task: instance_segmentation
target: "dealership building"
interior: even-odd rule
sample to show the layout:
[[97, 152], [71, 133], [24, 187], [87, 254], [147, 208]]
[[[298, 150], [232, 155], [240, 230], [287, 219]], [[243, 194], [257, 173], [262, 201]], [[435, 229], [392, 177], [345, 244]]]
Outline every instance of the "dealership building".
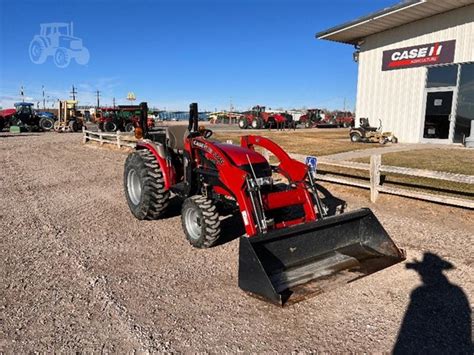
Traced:
[[358, 62], [358, 77], [356, 111], [357, 122], [362, 117], [368, 117], [372, 126], [378, 126], [380, 118], [384, 131], [391, 131], [403, 142], [463, 143], [474, 144], [474, 61], [474, 0], [408, 0], [394, 6], [316, 34], [316, 38], [354, 45], [354, 60]]

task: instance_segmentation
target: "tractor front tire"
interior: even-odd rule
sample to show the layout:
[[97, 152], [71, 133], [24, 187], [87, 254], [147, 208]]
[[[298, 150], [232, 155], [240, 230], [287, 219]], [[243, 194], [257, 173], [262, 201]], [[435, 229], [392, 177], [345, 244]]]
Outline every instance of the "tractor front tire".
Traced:
[[220, 236], [220, 225], [219, 214], [216, 207], [212, 201], [201, 195], [197, 195], [188, 198], [183, 202], [181, 216], [182, 226], [187, 239], [192, 246], [198, 248], [208, 248], [214, 245]]
[[107, 132], [116, 132], [118, 128], [116, 123], [114, 122], [105, 122], [104, 125], [104, 130]]
[[54, 55], [54, 62], [56, 66], [60, 68], [64, 68], [68, 66], [70, 64], [71, 58], [69, 51], [65, 48], [60, 47], [56, 49], [56, 51]]
[[133, 123], [130, 122], [126, 124], [124, 128], [125, 132], [134, 132], [135, 128]]
[[78, 122], [75, 120], [70, 120], [69, 123], [69, 130], [72, 132], [77, 132], [79, 130], [78, 126]]
[[246, 129], [248, 126], [248, 122], [246, 118], [241, 118], [240, 120], [239, 118], [238, 125], [240, 129]]
[[126, 160], [124, 171], [124, 188], [127, 202], [132, 213], [138, 220], [152, 220], [160, 218], [164, 213], [168, 207], [170, 196], [169, 191], [165, 189], [165, 183], [162, 171], [154, 155], [149, 150], [139, 150], [129, 155]]

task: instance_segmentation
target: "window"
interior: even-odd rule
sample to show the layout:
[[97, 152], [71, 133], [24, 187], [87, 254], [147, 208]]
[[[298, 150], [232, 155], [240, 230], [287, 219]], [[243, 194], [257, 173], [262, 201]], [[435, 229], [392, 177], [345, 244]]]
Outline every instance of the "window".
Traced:
[[434, 67], [428, 68], [428, 74], [426, 86], [428, 88], [441, 87], [456, 86], [457, 83], [458, 65], [451, 65], [449, 66], [444, 66]]
[[454, 136], [454, 142], [462, 142], [463, 137], [470, 137], [471, 125], [474, 118], [474, 63], [461, 65], [461, 72], [458, 95], [458, 103], [456, 115], [456, 122]]

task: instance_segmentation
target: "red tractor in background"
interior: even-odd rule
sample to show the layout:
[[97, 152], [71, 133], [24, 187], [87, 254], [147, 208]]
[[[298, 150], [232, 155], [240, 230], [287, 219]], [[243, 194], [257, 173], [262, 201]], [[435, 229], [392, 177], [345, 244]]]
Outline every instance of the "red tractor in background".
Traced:
[[346, 128], [350, 127], [354, 127], [355, 123], [355, 119], [353, 113], [348, 111], [339, 111], [332, 117], [335, 121], [335, 123], [338, 127], [342, 127]]
[[280, 128], [291, 127], [293, 123], [293, 119], [291, 115], [283, 113], [266, 112], [266, 107], [257, 105], [253, 107], [250, 111], [244, 112], [238, 122], [239, 128], [245, 129], [250, 127], [254, 129], [269, 128]]
[[[149, 130], [147, 123], [147, 104], [142, 102], [141, 117], [134, 133], [137, 138], [136, 150], [127, 157], [124, 168], [123, 183], [127, 202], [132, 214], [139, 220], [151, 220], [163, 218], [166, 214], [172, 197], [182, 201], [181, 221], [185, 236], [191, 245], [197, 248], [206, 248], [215, 246], [221, 236], [221, 217], [228, 215], [240, 216], [245, 232], [240, 238], [239, 265], [239, 288], [281, 305], [294, 295], [301, 297], [320, 293], [336, 284], [349, 282], [404, 260], [405, 255], [394, 243], [369, 208], [331, 216], [319, 196], [314, 171], [307, 165], [292, 158], [274, 142], [261, 136], [242, 136], [240, 145], [226, 144], [211, 140], [213, 131], [198, 126], [198, 110], [196, 102], [190, 105], [189, 124], [165, 127]], [[265, 149], [271, 152], [279, 162], [272, 166], [255, 148]], [[313, 287], [309, 282], [322, 281]]]
[[[100, 131], [113, 132], [119, 131], [129, 132], [133, 132], [136, 125], [138, 125], [139, 118], [141, 114], [141, 107], [138, 105], [120, 105], [116, 107], [105, 107], [100, 109], [96, 114], [96, 118]], [[150, 117], [147, 122], [149, 128], [154, 127], [154, 120]]]
[[324, 119], [325, 115], [324, 111], [320, 109], [308, 109], [305, 114], [300, 117], [299, 122], [299, 123], [304, 125], [306, 129], [307, 128], [310, 128], [315, 127], [317, 123]]
[[306, 114], [301, 116], [299, 122], [304, 124], [305, 128], [311, 128], [315, 127], [324, 128], [349, 127], [354, 126], [354, 117], [351, 112], [343, 112], [339, 111], [332, 115], [327, 113], [323, 110], [319, 109], [308, 109]]

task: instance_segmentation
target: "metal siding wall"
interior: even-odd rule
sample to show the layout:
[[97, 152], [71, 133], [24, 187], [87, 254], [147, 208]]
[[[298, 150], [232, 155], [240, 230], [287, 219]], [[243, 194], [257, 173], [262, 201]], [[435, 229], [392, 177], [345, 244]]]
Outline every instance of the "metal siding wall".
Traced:
[[426, 67], [394, 70], [385, 72], [381, 71], [383, 51], [392, 49], [456, 39], [455, 63], [474, 61], [474, 4], [459, 9], [435, 16], [368, 37], [362, 46], [359, 58], [359, 66], [356, 109], [358, 118], [363, 117], [368, 117], [372, 125], [376, 126], [381, 118], [384, 131], [393, 131], [401, 142], [419, 142], [424, 120], [423, 116], [424, 88], [426, 72]]

